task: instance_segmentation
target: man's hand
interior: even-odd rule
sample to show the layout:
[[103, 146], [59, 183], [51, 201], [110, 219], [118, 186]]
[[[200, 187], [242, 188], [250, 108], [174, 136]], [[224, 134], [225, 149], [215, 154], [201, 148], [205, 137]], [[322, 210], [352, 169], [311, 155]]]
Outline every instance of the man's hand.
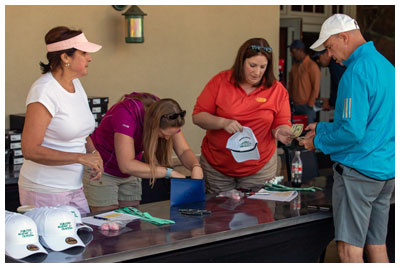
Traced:
[[[299, 145], [304, 146], [306, 150], [312, 151], [316, 149], [314, 145], [313, 140], [315, 135], [313, 136], [309, 136], [308, 138], [306, 134], [306, 137], [302, 138], [297, 138], [298, 142], [299, 140]], [[309, 134], [308, 132], [307, 134]]]
[[310, 136], [314, 137], [315, 135], [315, 131], [317, 123], [311, 123], [305, 128], [306, 132], [308, 129], [308, 131], [305, 136], [307, 138], [312, 137]]

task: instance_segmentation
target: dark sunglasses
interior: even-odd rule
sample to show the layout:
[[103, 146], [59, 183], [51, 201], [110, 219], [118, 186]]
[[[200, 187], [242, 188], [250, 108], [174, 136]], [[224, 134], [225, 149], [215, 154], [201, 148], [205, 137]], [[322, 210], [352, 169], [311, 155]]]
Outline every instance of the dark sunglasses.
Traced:
[[184, 118], [186, 114], [186, 111], [185, 110], [179, 113], [173, 113], [164, 115], [160, 118], [165, 118], [169, 120], [174, 120], [178, 118], [179, 115], [182, 118]]
[[252, 50], [260, 52], [260, 51], [264, 51], [268, 53], [271, 53], [272, 52], [272, 48], [270, 47], [261, 46], [257, 45], [251, 45], [250, 47]]

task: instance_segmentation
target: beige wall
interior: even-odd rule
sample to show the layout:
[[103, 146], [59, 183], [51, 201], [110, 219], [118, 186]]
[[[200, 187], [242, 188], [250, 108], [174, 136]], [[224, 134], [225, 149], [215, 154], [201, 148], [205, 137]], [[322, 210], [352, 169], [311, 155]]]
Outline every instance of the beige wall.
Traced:
[[24, 113], [26, 96], [31, 85], [40, 76], [39, 61], [47, 62], [45, 54], [44, 36], [51, 27], [62, 25], [83, 30], [90, 41], [101, 44], [103, 48], [98, 52], [93, 54], [88, 76], [80, 78], [88, 96], [108, 96], [112, 105], [124, 94], [133, 91], [149, 91], [161, 97], [170, 97], [176, 99], [188, 112], [187, 121], [183, 131], [194, 152], [199, 154], [201, 142], [205, 132], [191, 122], [191, 113], [197, 97], [210, 78], [218, 72], [231, 67], [239, 47], [246, 40], [253, 37], [263, 37], [267, 39], [274, 50], [274, 64], [277, 71], [279, 32], [279, 6], [139, 6], [147, 15], [144, 21], [144, 30], [145, 42], [141, 44], [125, 44], [122, 12], [117, 12], [110, 6], [5, 6], [5, 128], [9, 127], [9, 114]]

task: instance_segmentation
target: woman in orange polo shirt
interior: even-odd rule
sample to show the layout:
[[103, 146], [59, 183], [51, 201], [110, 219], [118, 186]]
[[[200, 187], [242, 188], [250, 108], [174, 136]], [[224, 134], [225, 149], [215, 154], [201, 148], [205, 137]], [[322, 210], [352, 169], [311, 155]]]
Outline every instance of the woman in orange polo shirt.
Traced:
[[[278, 140], [285, 144], [292, 142], [291, 117], [288, 93], [286, 89], [275, 77], [273, 73], [273, 58], [272, 49], [264, 38], [253, 38], [245, 42], [239, 49], [233, 67], [218, 74], [209, 81], [198, 98], [193, 113], [193, 123], [208, 131], [202, 142], [202, 155], [200, 161], [206, 181], [206, 185], [208, 193], [217, 193], [234, 189], [243, 188], [257, 190], [264, 186], [265, 181], [275, 177], [277, 169], [277, 160], [276, 145]], [[227, 140], [235, 133], [243, 130], [243, 125], [252, 129], [258, 143], [259, 158], [238, 163], [233, 157], [231, 150], [226, 148]]]

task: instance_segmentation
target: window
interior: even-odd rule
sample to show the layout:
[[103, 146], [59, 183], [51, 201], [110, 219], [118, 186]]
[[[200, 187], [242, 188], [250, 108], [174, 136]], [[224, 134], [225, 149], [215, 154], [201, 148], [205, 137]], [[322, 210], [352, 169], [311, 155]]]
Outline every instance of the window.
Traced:
[[302, 5], [304, 6], [298, 5], [292, 5], [291, 7], [291, 11], [298, 12], [311, 13], [315, 13], [324, 14], [325, 10], [325, 6], [321, 5]]
[[332, 5], [332, 14], [341, 13], [343, 13], [343, 9], [344, 9], [343, 5]]

